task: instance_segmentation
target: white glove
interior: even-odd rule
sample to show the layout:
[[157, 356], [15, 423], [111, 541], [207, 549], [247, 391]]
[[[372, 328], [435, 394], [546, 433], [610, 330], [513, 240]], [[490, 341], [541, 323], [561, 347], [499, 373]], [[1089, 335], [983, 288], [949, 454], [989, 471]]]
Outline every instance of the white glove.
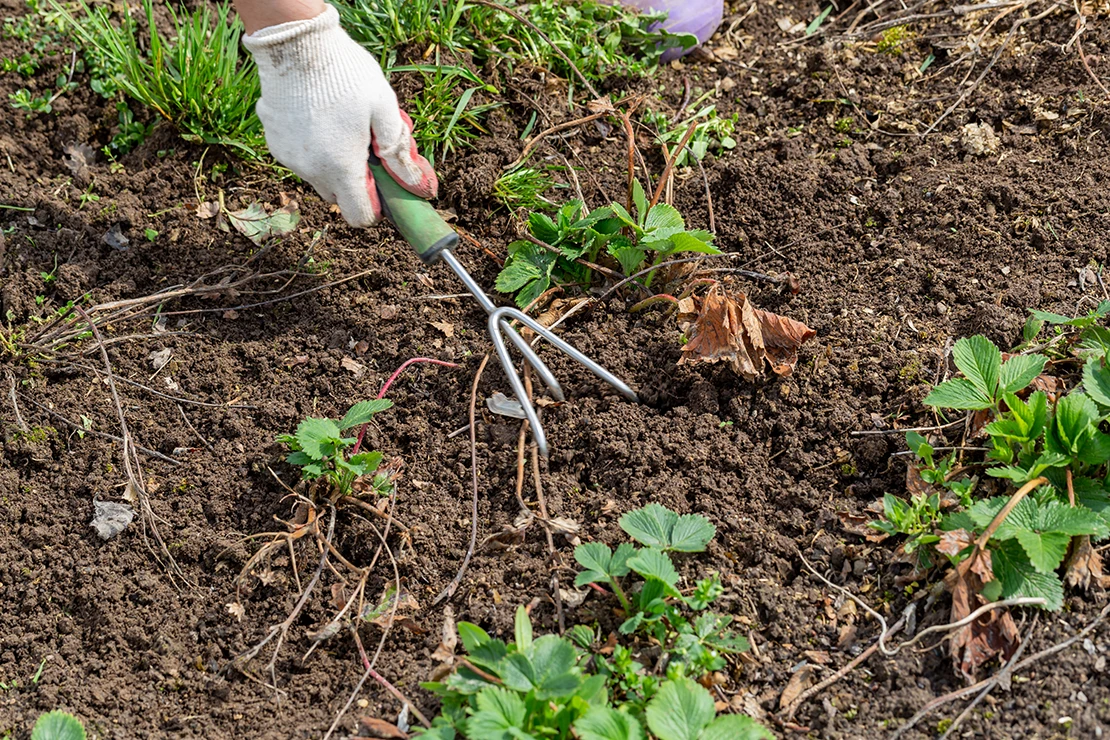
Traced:
[[263, 94], [256, 107], [271, 152], [278, 161], [311, 184], [326, 201], [338, 204], [345, 219], [353, 226], [372, 226], [382, 218], [381, 204], [367, 163], [370, 146], [388, 172], [408, 191], [425, 198], [435, 197], [439, 184], [431, 164], [417, 152], [410, 118], [399, 108], [397, 98], [376, 60], [340, 27], [338, 11], [330, 5], [318, 17], [266, 27], [244, 38], [244, 45], [255, 58]]

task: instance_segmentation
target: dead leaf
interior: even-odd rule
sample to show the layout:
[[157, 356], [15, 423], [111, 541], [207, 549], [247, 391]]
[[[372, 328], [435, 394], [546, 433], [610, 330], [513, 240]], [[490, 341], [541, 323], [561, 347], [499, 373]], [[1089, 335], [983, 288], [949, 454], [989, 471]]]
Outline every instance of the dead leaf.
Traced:
[[453, 663], [455, 656], [455, 651], [458, 641], [458, 637], [455, 622], [453, 608], [451, 605], [447, 605], [444, 614], [444, 622], [442, 628], [442, 635], [440, 644], [430, 657], [433, 661]]
[[283, 364], [288, 368], [292, 368], [299, 365], [306, 364], [309, 359], [308, 355], [299, 355], [286, 359]]
[[815, 663], [821, 665], [827, 665], [831, 661], [831, 657], [827, 651], [808, 650], [803, 652], [803, 654], [806, 658]]
[[1055, 403], [1062, 389], [1062, 383], [1054, 376], [1042, 374], [1032, 380], [1030, 387], [1033, 391], [1042, 391], [1046, 393], [1047, 398], [1050, 403]]
[[391, 320], [396, 318], [400, 312], [400, 307], [395, 305], [383, 305], [379, 312], [379, 317], [383, 320]]
[[365, 340], [361, 340], [355, 343], [354, 348], [355, 353], [360, 356], [365, 355], [369, 351], [370, 347], [369, 343]]
[[228, 309], [222, 313], [222, 318], [226, 320], [236, 320], [239, 316], [239, 312], [233, 309]]
[[245, 608], [240, 602], [232, 602], [227, 604], [226, 605], [227, 611], [240, 622], [245, 614]]
[[564, 517], [557, 517], [548, 519], [543, 522], [546, 527], [551, 530], [553, 534], [574, 535], [580, 531], [581, 525], [577, 522], [571, 519]]
[[172, 348], [164, 348], [164, 349], [150, 352], [148, 357], [150, 359], [153, 370], [158, 371], [165, 367], [170, 361], [172, 354]]
[[435, 290], [435, 284], [431, 277], [426, 274], [422, 273], [417, 273], [416, 278], [419, 282], [427, 288], [431, 290]]
[[813, 684], [813, 679], [817, 669], [814, 665], [807, 664], [800, 667], [794, 672], [780, 696], [779, 705], [780, 711], [791, 705], [797, 698], [801, 694]]
[[383, 594], [381, 602], [375, 606], [368, 605], [363, 609], [362, 618], [369, 622], [385, 629], [391, 629], [395, 624], [411, 629], [416, 625], [407, 617], [420, 609], [418, 603], [412, 595], [405, 591], [398, 591], [391, 585]]
[[111, 226], [102, 238], [103, 242], [112, 248], [121, 251], [127, 251], [129, 240], [123, 233], [122, 228], [122, 224], [117, 222]]
[[[1013, 655], [1020, 641], [1017, 629], [1009, 610], [995, 609], [952, 633], [949, 646], [949, 651], [955, 667], [969, 683], [975, 683], [979, 667], [996, 657], [1006, 660]], [[985, 603], [980, 594], [983, 584], [994, 578], [988, 551], [976, 550], [947, 575], [945, 582], [952, 595], [951, 622], [963, 620], [975, 609]]]
[[301, 218], [297, 204], [293, 201], [269, 214], [260, 202], [255, 201], [245, 209], [235, 212], [228, 211], [227, 215], [235, 229], [247, 237], [258, 246], [263, 246], [269, 239], [291, 233]]
[[135, 514], [134, 509], [126, 504], [110, 501], [94, 501], [94, 516], [90, 523], [91, 527], [95, 529], [100, 539], [107, 541], [118, 535], [131, 523]]
[[1072, 546], [1072, 551], [1067, 561], [1065, 575], [1065, 581], [1069, 586], [1089, 590], [1092, 581], [1098, 585], [1103, 584], [1104, 579], [1101, 556], [1092, 546], [1090, 536], [1085, 535], [1074, 538]]
[[754, 314], [759, 321], [767, 360], [776, 374], [786, 377], [791, 375], [798, 360], [798, 347], [816, 336], [816, 331], [798, 321], [766, 311], [755, 310]]
[[196, 214], [199, 219], [209, 219], [217, 216], [220, 212], [219, 202], [211, 201], [200, 203], [196, 209]]
[[364, 373], [365, 367], [349, 356], [343, 358], [340, 363], [342, 367], [353, 375], [356, 379], [361, 377]]
[[576, 590], [571, 590], [560, 588], [559, 591], [561, 600], [566, 608], [575, 609], [583, 603], [588, 593], [588, 589]]
[[797, 321], [771, 313], [754, 309], [744, 293], [728, 293], [718, 285], [714, 285], [703, 297], [692, 296], [679, 301], [678, 322], [687, 339], [679, 364], [703, 362], [708, 363], [727, 361], [735, 371], [749, 381], [763, 374], [765, 360], [777, 375], [789, 376], [797, 362], [797, 348], [817, 333]]
[[843, 529], [847, 532], [854, 535], [862, 537], [871, 542], [880, 543], [890, 536], [886, 533], [869, 527], [867, 524], [875, 519], [872, 517], [856, 515], [846, 511], [841, 511], [836, 514], [841, 520]]
[[394, 724], [382, 719], [363, 716], [359, 718], [359, 737], [378, 738], [382, 740], [407, 740], [409, 736]]
[[970, 545], [973, 541], [970, 533], [965, 529], [957, 529], [944, 532], [940, 535], [940, 539], [935, 547], [936, 551], [949, 556], [954, 557]]
[[429, 322], [431, 326], [437, 329], [443, 333], [445, 337], [450, 338], [454, 336], [454, 325], [448, 322]]
[[84, 143], [75, 143], [64, 146], [63, 152], [66, 156], [63, 160], [64, 164], [76, 180], [83, 182], [87, 181], [89, 177], [88, 167], [95, 161], [96, 153], [93, 148]]

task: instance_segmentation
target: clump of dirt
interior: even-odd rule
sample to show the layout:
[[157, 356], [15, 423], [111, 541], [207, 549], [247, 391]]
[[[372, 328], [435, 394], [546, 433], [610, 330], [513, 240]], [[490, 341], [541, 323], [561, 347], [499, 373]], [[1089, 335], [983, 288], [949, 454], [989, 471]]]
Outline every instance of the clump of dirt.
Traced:
[[[389, 228], [354, 231], [308, 190], [272, 179], [226, 155], [184, 143], [165, 127], [114, 167], [97, 155], [86, 172], [100, 200], [90, 202], [65, 161], [67, 146], [108, 142], [115, 109], [81, 88], [38, 117], [0, 107], [1, 316], [31, 338], [68, 300], [123, 301], [182, 286], [232, 265], [280, 275], [241, 289], [165, 302], [158, 315], [104, 328], [129, 432], [139, 446], [154, 515], [182, 578], [160, 567], [137, 522], [106, 543], [89, 527], [95, 500], [120, 500], [123, 472], [119, 427], [97, 347], [86, 340], [41, 357], [3, 355], [4, 406], [0, 470], [0, 629], [0, 729], [24, 738], [38, 713], [58, 707], [74, 712], [99, 736], [321, 737], [363, 673], [353, 640], [340, 634], [302, 661], [308, 638], [335, 614], [324, 585], [302, 610], [271, 676], [223, 669], [290, 612], [300, 592], [288, 563], [275, 556], [272, 577], [255, 583], [236, 614], [234, 578], [252, 550], [242, 537], [282, 528], [294, 511], [270, 471], [293, 483], [276, 438], [308, 415], [337, 416], [355, 400], [371, 398], [396, 366], [417, 354], [458, 362], [459, 369], [414, 366], [389, 393], [395, 404], [368, 432], [368, 446], [405, 461], [395, 512], [413, 531], [397, 562], [406, 590], [425, 609], [454, 576], [467, 550], [470, 532], [470, 445], [464, 433], [472, 378], [489, 345], [483, 314], [443, 266], [424, 267]], [[752, 304], [813, 328], [791, 377], [741, 378], [725, 365], [684, 364], [679, 328], [664, 311], [627, 312], [636, 295], [613, 297], [565, 323], [562, 335], [635, 387], [643, 403], [631, 405], [570, 360], [541, 349], [571, 397], [542, 411], [553, 454], [543, 467], [548, 509], [582, 524], [581, 540], [615, 541], [619, 514], [649, 502], [710, 517], [719, 536], [689, 572], [717, 570], [728, 590], [722, 606], [747, 628], [759, 652], [727, 675], [736, 705], [775, 727], [780, 696], [807, 650], [829, 653], [822, 679], [876, 640], [878, 627], [800, 566], [799, 553], [890, 617], [914, 600], [920, 625], [946, 622], [948, 611], [925, 587], [895, 588], [890, 549], [844, 531], [839, 514], [861, 515], [884, 493], [906, 490], [898, 435], [853, 437], [850, 433], [930, 421], [919, 400], [944, 373], [952, 340], [979, 331], [1005, 347], [1016, 343], [1028, 307], [1073, 313], [1104, 297], [1102, 286], [1076, 280], [1080, 271], [1103, 260], [1110, 223], [1110, 157], [1099, 142], [1110, 134], [1103, 101], [1077, 57], [1058, 52], [1075, 30], [1062, 14], [1031, 25], [972, 95], [928, 138], [905, 135], [895, 123], [935, 119], [954, 100], [959, 64], [924, 82], [904, 69], [921, 62], [864, 47], [786, 45], [779, 18], [811, 18], [816, 10], [804, 5], [734, 7], [714, 43], [719, 58], [665, 67], [656, 82], [620, 82], [614, 94], [663, 84], [663, 102], [677, 109], [691, 91], [718, 89], [721, 113], [738, 115], [735, 150], [704, 162], [720, 244], [744, 270], [797, 276], [801, 292], [737, 278]], [[516, 155], [534, 104], [542, 118], [572, 120], [563, 92], [522, 71], [506, 104], [489, 118], [490, 136], [439, 163], [447, 206], [466, 233], [459, 256], [490, 287], [516, 225], [491, 197], [492, 181]], [[976, 710], [963, 727], [977, 736], [1094, 736], [1110, 719], [1104, 636], [1097, 632], [1081, 646], [1047, 660]], [[889, 659], [876, 656], [801, 708], [794, 725], [827, 737], [876, 737], [896, 727], [932, 699], [962, 686], [943, 645]], [[512, 549], [480, 548], [453, 602], [457, 616], [499, 633], [510, 630], [514, 608], [539, 598], [532, 615], [540, 630], [555, 626], [546, 540], [533, 528]], [[500, 532], [516, 518], [516, 421], [479, 412], [479, 538]], [[566, 156], [591, 207], [623, 198], [626, 151], [621, 129], [586, 126], [534, 155]], [[265, 253], [181, 205], [223, 188], [233, 209], [291, 194], [302, 206], [301, 227]], [[377, 669], [428, 713], [436, 704], [417, 684], [432, 673], [443, 605], [390, 634]], [[1107, 597], [1071, 595], [1064, 611], [1029, 634], [1028, 654], [1066, 638], [1096, 617]], [[678, 173], [674, 201], [690, 225], [707, 226], [710, 208], [697, 167]], [[367, 563], [376, 541], [352, 518], [336, 531], [339, 551]], [[1082, 45], [1096, 75], [1110, 50], [1106, 28], [1091, 25]], [[357, 714], [395, 718], [401, 706], [374, 684]], [[607, 622], [611, 604], [590, 593], [568, 619]], [[998, 151], [970, 151], [963, 130], [989, 125]], [[0, 76], [0, 100], [20, 87], [49, 84], [46, 72], [30, 80]], [[494, 363], [479, 386], [480, 398], [510, 388]], [[646, 133], [640, 143], [648, 168], [658, 176], [664, 160]], [[393, 572], [379, 564], [367, 593], [384, 592]], [[911, 736], [931, 737], [950, 708], [920, 724]], [[4, 39], [0, 58], [23, 52], [24, 45]], [[103, 237], [114, 227], [129, 242], [111, 245]], [[150, 353], [167, 350], [170, 359], [155, 370]], [[569, 543], [558, 540], [561, 565], [571, 562]], [[375, 645], [380, 628], [367, 625], [362, 640]], [[1, 0], [4, 14], [23, 12], [15, 0]]]

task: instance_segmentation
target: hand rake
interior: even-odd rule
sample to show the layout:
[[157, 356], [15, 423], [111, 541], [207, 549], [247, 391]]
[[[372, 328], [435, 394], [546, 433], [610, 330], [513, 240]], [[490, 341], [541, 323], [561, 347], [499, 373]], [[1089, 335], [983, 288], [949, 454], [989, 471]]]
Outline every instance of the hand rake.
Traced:
[[516, 347], [558, 401], [565, 401], [565, 395], [554, 375], [510, 322], [514, 320], [527, 327], [609, 384], [630, 401], [639, 402], [636, 393], [612, 374], [522, 311], [512, 307], [497, 307], [454, 255], [453, 250], [458, 242], [458, 236], [429, 203], [403, 189], [380, 164], [375, 156], [371, 156], [369, 162], [385, 214], [427, 265], [442, 259], [458, 277], [488, 315], [488, 328], [498, 358], [529, 424], [539, 453], [546, 458], [548, 454], [547, 440], [535, 409], [528, 397], [505, 342], [506, 337]]

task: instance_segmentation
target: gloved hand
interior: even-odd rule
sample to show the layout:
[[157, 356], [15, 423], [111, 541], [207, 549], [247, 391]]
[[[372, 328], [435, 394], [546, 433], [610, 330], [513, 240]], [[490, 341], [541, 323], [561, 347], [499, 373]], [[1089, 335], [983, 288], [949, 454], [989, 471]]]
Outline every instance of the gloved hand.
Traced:
[[312, 185], [324, 200], [338, 204], [345, 219], [353, 226], [371, 226], [382, 218], [381, 206], [367, 162], [370, 146], [393, 177], [410, 192], [427, 199], [436, 196], [438, 180], [429, 162], [419, 154], [411, 134], [413, 121], [398, 107], [397, 98], [376, 60], [340, 27], [337, 9], [329, 5], [315, 18], [274, 25], [244, 37], [244, 45], [253, 54], [259, 73], [263, 93], [256, 107], [270, 150], [276, 159]]

